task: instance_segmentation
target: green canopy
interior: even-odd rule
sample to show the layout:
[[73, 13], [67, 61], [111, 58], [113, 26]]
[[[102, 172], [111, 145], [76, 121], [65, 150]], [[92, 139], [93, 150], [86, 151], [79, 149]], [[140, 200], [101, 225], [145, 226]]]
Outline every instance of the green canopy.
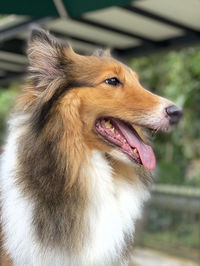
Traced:
[[58, 11], [57, 13], [56, 3], [61, 3], [64, 5], [66, 10], [71, 17], [79, 17], [84, 13], [90, 11], [100, 9], [107, 7], [121, 5], [125, 5], [133, 1], [128, 0], [86, 0], [82, 1], [78, 0], [64, 0], [61, 2], [61, 0], [57, 1], [49, 0], [36, 0], [32, 1], [28, 0], [15, 1], [11, 0], [2, 0], [0, 6], [0, 13], [5, 14], [10, 14], [27, 15], [40, 17], [45, 16], [59, 16]]

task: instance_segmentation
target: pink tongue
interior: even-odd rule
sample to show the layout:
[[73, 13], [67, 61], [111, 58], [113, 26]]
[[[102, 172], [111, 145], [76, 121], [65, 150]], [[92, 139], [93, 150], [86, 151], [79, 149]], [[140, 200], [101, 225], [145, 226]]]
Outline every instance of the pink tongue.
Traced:
[[156, 164], [156, 159], [152, 148], [151, 147], [151, 146], [145, 144], [142, 140], [135, 136], [133, 132], [124, 124], [122, 122], [118, 121], [115, 120], [115, 124], [116, 123], [131, 147], [136, 148], [137, 148], [138, 151], [143, 165], [146, 169], [151, 170], [152, 170], [155, 168]]

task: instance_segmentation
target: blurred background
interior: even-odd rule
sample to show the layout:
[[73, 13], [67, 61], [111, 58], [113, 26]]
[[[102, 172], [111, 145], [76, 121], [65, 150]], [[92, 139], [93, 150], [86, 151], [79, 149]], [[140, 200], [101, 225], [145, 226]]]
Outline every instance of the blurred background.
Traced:
[[173, 266], [200, 265], [200, 0], [176, 0], [172, 1], [158, 0], [140, 0], [134, 1], [122, 0], [92, 1], [46, 0], [24, 1], [17, 2], [8, 0], [0, 3], [0, 151], [5, 139], [6, 133], [6, 121], [23, 84], [27, 66], [26, 49], [26, 42], [31, 25], [40, 25], [62, 39], [69, 41], [77, 52], [84, 54], [91, 54], [93, 50], [100, 47], [105, 48], [111, 48], [114, 56], [125, 62], [138, 72], [143, 86], [164, 97], [168, 98], [184, 108], [184, 117], [180, 124], [170, 134], [156, 134], [152, 136], [158, 163], [154, 175], [155, 182], [152, 188], [152, 198], [145, 207], [143, 219], [138, 222], [136, 240], [135, 261], [138, 265], [147, 266], [168, 265]]

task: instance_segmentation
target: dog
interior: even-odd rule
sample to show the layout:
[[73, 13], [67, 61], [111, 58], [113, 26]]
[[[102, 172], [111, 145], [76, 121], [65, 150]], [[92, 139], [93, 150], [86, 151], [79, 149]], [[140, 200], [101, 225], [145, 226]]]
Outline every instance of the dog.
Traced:
[[33, 29], [28, 45], [29, 75], [25, 90], [19, 98], [15, 110], [10, 119], [8, 137], [1, 160], [1, 186], [2, 228], [4, 253], [8, 255], [11, 260], [10, 265], [23, 266], [129, 266], [134, 238], [135, 222], [141, 215], [143, 203], [149, 198], [149, 185], [152, 179], [151, 172], [156, 166], [156, 159], [146, 129], [165, 131], [169, 130], [172, 124], [178, 123], [183, 111], [170, 101], [152, 93], [141, 86], [138, 75], [130, 68], [112, 57], [108, 51], [98, 50], [91, 56], [85, 56], [75, 53], [69, 45], [61, 42], [47, 32], [41, 29]]

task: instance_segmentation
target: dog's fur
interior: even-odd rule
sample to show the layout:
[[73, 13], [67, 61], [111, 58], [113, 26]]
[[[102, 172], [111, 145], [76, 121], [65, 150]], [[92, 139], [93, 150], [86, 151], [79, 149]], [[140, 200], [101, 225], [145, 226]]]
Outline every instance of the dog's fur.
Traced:
[[[169, 120], [166, 115], [165, 108], [171, 105], [169, 101], [153, 94], [143, 88], [140, 84], [136, 73], [126, 66], [114, 59], [106, 52], [97, 52], [91, 56], [82, 56], [75, 53], [70, 46], [64, 45], [43, 30], [33, 30], [28, 49], [30, 79], [25, 91], [19, 99], [15, 112], [10, 121], [9, 135], [2, 158], [1, 178], [2, 219], [5, 250], [12, 260], [15, 266], [113, 266], [128, 265], [130, 258], [134, 236], [135, 221], [140, 217], [143, 202], [149, 198], [148, 185], [151, 181], [151, 173], [142, 166], [130, 161], [127, 156], [101, 139], [94, 129], [96, 118], [104, 116], [115, 117], [133, 124], [139, 135], [144, 141], [148, 141], [143, 128], [148, 127], [164, 130], [169, 127]], [[103, 82], [110, 77], [117, 77], [122, 83], [118, 86], [112, 86]]]

